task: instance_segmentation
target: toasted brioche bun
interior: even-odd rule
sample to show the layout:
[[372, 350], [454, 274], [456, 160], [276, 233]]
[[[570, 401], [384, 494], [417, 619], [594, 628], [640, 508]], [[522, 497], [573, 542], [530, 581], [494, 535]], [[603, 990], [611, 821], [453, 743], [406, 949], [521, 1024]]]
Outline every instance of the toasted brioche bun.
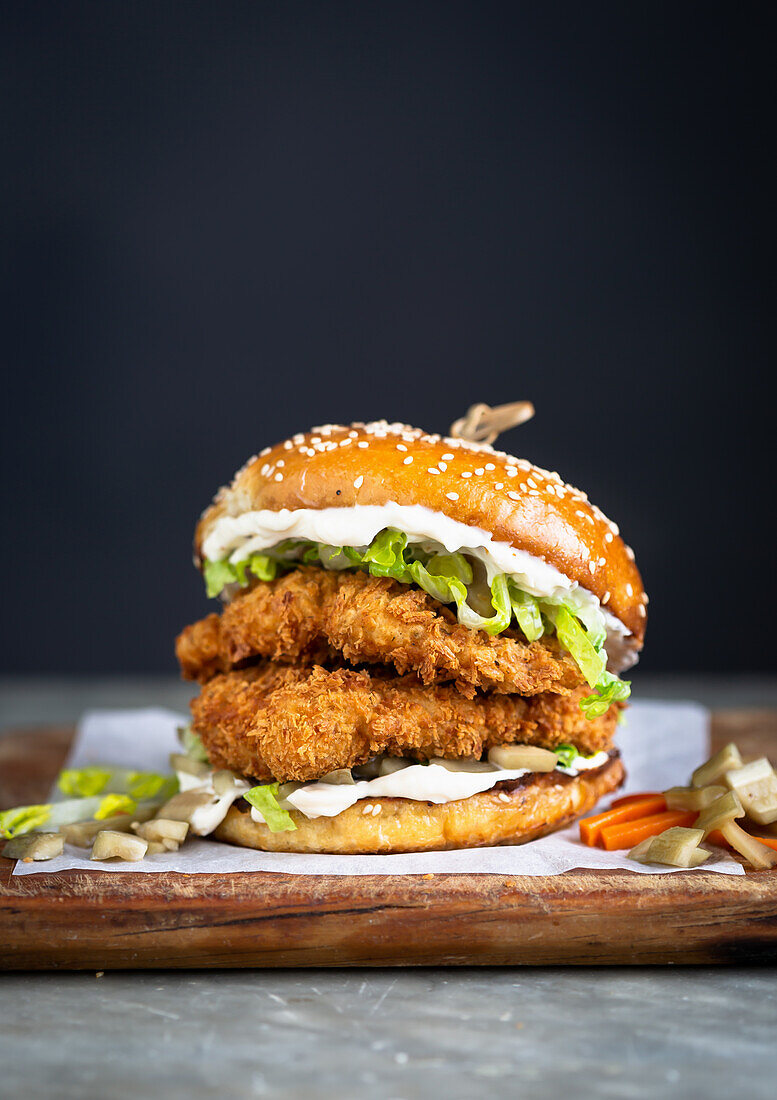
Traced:
[[381, 422], [340, 427], [328, 425], [266, 449], [246, 464], [202, 516], [195, 533], [195, 556], [201, 561], [203, 541], [220, 518], [261, 510], [347, 508], [357, 505], [421, 505], [468, 526], [484, 529], [496, 540], [540, 558], [589, 591], [630, 631], [637, 646], [641, 645], [645, 631], [647, 598], [632, 553], [619, 536], [618, 528], [580, 492], [553, 474], [485, 445], [423, 433], [405, 425]]
[[603, 795], [617, 788], [623, 781], [625, 771], [617, 754], [600, 768], [572, 777], [559, 773], [531, 774], [512, 784], [440, 805], [399, 798], [378, 798], [359, 802], [334, 817], [307, 818], [297, 811], [290, 812], [297, 830], [273, 833], [266, 825], [253, 821], [249, 811], [232, 807], [214, 834], [218, 839], [243, 847], [269, 851], [344, 854], [385, 854], [520, 844], [561, 829], [591, 809]]

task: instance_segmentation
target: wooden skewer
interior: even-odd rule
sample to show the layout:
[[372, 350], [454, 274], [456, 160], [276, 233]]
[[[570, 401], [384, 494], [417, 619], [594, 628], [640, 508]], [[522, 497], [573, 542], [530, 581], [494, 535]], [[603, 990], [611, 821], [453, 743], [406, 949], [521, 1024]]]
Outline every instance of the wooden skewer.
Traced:
[[531, 419], [535, 412], [533, 404], [527, 401], [520, 401], [494, 407], [481, 403], [472, 405], [465, 416], [451, 425], [450, 432], [451, 437], [479, 443], [493, 444], [498, 435]]

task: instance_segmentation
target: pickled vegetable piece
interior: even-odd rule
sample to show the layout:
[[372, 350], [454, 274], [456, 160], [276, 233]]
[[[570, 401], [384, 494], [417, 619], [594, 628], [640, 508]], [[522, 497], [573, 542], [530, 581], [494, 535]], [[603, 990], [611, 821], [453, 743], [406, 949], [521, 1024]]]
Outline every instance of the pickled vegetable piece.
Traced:
[[730, 788], [736, 792], [748, 816], [757, 823], [765, 825], [777, 821], [777, 775], [766, 757], [762, 757], [738, 769], [726, 772], [725, 779]]
[[666, 864], [672, 866], [686, 868], [694, 866], [695, 854], [704, 851], [700, 861], [709, 857], [710, 853], [699, 849], [699, 845], [704, 835], [702, 830], [678, 826], [669, 828], [651, 840], [647, 853], [647, 857], [650, 862]]
[[772, 849], [747, 833], [732, 820], [722, 826], [721, 831], [732, 848], [747, 859], [755, 869], [766, 869], [777, 865], [777, 852]]
[[742, 759], [737, 746], [733, 743], [729, 743], [705, 763], [695, 770], [692, 776], [692, 785], [698, 788], [717, 783], [724, 775], [728, 771], [742, 767]]
[[378, 767], [379, 775], [383, 776], [391, 774], [410, 766], [410, 761], [396, 757], [385, 756], [380, 759]]
[[534, 746], [522, 745], [502, 745], [490, 749], [488, 755], [488, 762], [504, 769], [513, 770], [526, 769], [531, 772], [549, 772], [554, 770], [558, 762], [556, 754], [549, 750]]
[[195, 790], [181, 792], [168, 801], [159, 811], [162, 818], [191, 823], [191, 819], [196, 810], [202, 807], [213, 805], [213, 796], [207, 792]]
[[186, 837], [189, 827], [188, 822], [164, 818], [157, 818], [137, 826], [135, 832], [145, 840], [163, 844], [165, 848], [170, 848], [170, 844], [174, 845], [175, 850]]
[[698, 812], [705, 808], [718, 798], [726, 793], [726, 787], [713, 785], [700, 788], [691, 788], [675, 787], [664, 792], [667, 808], [687, 811], [694, 810]]
[[58, 833], [32, 833], [9, 840], [2, 849], [2, 857], [10, 859], [19, 859], [25, 861], [39, 861], [48, 860], [62, 854], [64, 847], [64, 837]]
[[700, 812], [694, 826], [703, 830], [706, 837], [711, 832], [719, 829], [724, 832], [723, 825], [745, 815], [745, 812], [737, 796], [732, 790], [718, 798]]
[[[63, 835], [65, 842], [77, 847], [90, 848], [94, 842], [95, 836], [106, 828], [106, 820], [93, 820], [60, 826], [59, 832]], [[120, 814], [111, 816], [109, 820], [112, 831], [129, 832], [133, 823], [146, 821], [152, 817], [159, 808], [159, 803], [151, 803], [138, 806], [132, 814]]]
[[326, 774], [318, 781], [324, 783], [335, 785], [356, 785], [350, 768], [340, 768]]
[[112, 830], [102, 830], [96, 835], [90, 859], [97, 861], [105, 860], [114, 858], [126, 861], [141, 861], [147, 852], [148, 845], [145, 839], [130, 834]]
[[[431, 758], [429, 762], [430, 765], [437, 765], [443, 767], [447, 770], [453, 772], [479, 773], [494, 772], [498, 766], [487, 761], [482, 761], [469, 758], [457, 759]], [[388, 774], [383, 771], [385, 764], [385, 760], [381, 767], [381, 774]]]
[[184, 754], [178, 753], [172, 753], [169, 758], [171, 767], [177, 772], [181, 772], [194, 777], [204, 784], [207, 780], [212, 770], [209, 764], [202, 762]]

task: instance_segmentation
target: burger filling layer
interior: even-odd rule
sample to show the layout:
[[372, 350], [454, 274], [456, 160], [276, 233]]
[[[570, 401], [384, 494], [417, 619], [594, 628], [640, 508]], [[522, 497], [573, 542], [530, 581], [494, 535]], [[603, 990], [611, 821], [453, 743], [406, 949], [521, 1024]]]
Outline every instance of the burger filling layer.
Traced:
[[585, 681], [594, 691], [579, 704], [590, 719], [605, 713], [612, 703], [629, 697], [630, 683], [620, 680], [613, 669], [626, 668], [634, 659], [626, 628], [592, 594], [537, 557], [494, 540], [483, 528], [471, 527], [422, 506], [391, 505], [248, 512], [236, 517], [221, 517], [203, 543], [204, 573], [209, 596], [221, 595], [227, 599], [256, 580], [265, 582], [300, 565], [317, 565], [329, 571], [358, 570], [420, 588], [437, 601], [454, 609], [461, 625], [496, 636], [516, 624], [529, 643], [552, 634], [575, 661]]

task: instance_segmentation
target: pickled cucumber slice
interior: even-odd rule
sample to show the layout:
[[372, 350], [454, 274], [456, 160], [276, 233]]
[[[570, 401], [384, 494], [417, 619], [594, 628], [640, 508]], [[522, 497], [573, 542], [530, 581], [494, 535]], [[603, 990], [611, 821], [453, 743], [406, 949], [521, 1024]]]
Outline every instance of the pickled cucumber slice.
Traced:
[[733, 743], [729, 743], [705, 763], [695, 770], [692, 776], [692, 783], [693, 787], [699, 788], [714, 784], [724, 776], [725, 772], [742, 767], [742, 759], [738, 747]]
[[725, 779], [730, 788], [736, 792], [748, 816], [757, 823], [765, 825], [777, 821], [777, 777], [767, 757], [762, 757], [738, 769], [726, 771]]

